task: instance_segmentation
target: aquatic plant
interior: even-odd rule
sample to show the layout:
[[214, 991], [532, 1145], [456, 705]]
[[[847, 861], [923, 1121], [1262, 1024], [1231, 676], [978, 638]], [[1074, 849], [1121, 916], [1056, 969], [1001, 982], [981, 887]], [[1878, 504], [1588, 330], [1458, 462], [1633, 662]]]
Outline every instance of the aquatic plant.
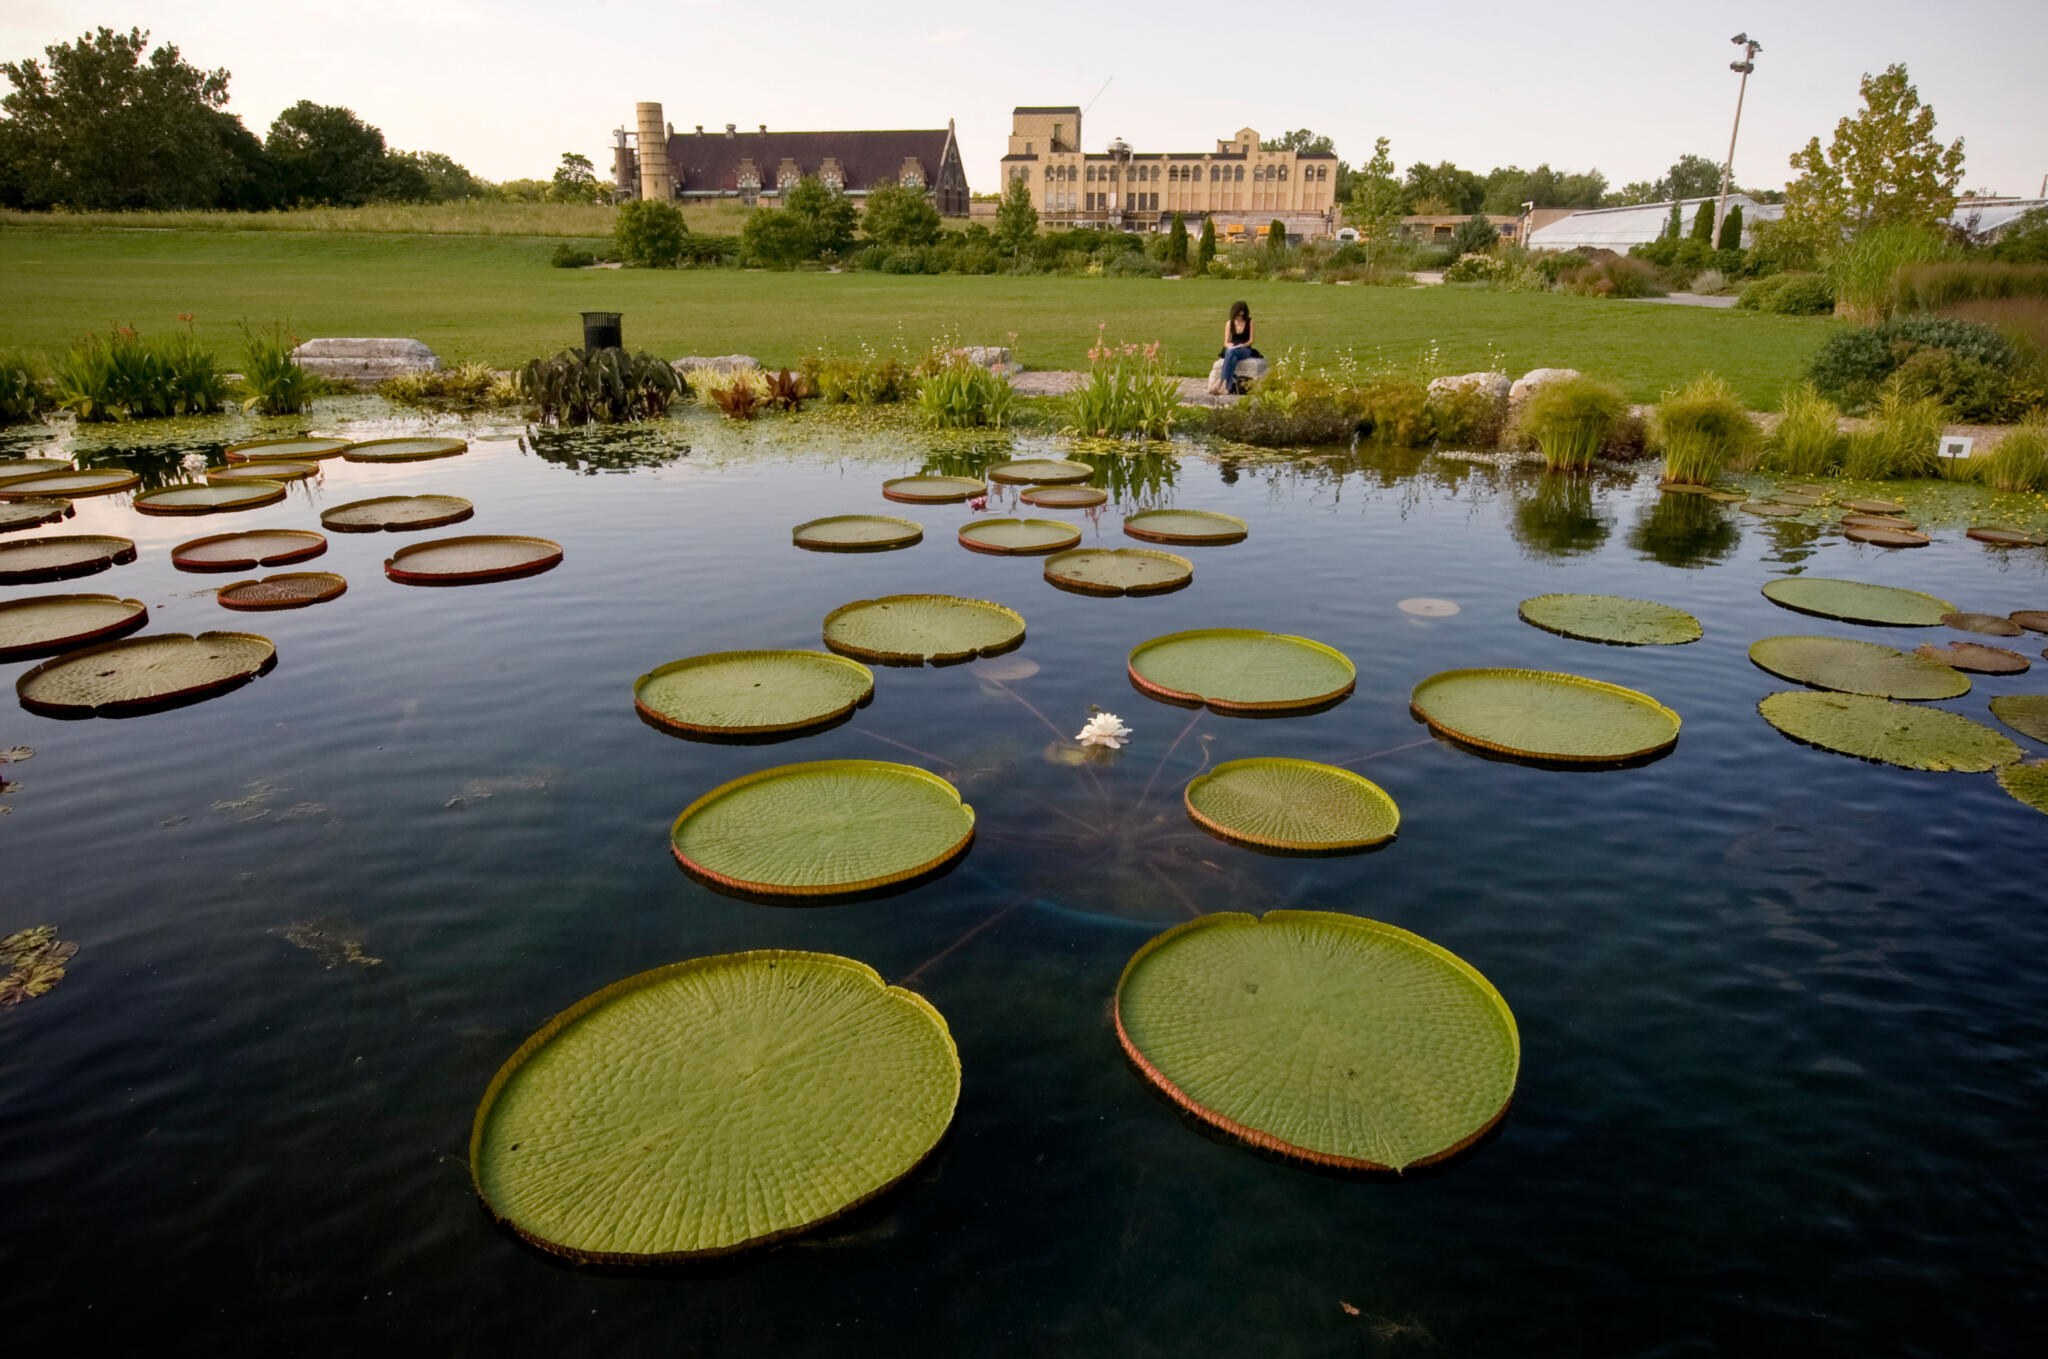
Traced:
[[469, 535], [434, 540], [401, 547], [384, 563], [386, 576], [401, 583], [423, 585], [454, 585], [524, 577], [550, 570], [561, 562], [564, 552], [558, 543], [543, 538], [514, 535]]
[[1024, 459], [1002, 461], [990, 464], [982, 472], [989, 482], [1018, 485], [1047, 485], [1085, 482], [1095, 475], [1095, 468], [1086, 462], [1058, 459]]
[[295, 414], [304, 410], [311, 400], [332, 390], [334, 384], [297, 364], [292, 355], [299, 342], [279, 323], [266, 333], [243, 326], [245, 348], [242, 383], [248, 394], [241, 400], [244, 409], [267, 415]]
[[1425, 679], [1411, 692], [1410, 708], [1434, 730], [1465, 744], [1518, 758], [1572, 764], [1626, 763], [1661, 753], [1677, 742], [1681, 721], [1678, 714], [1640, 691], [1568, 673], [1508, 668], [1450, 670]]
[[1172, 633], [1142, 642], [1130, 652], [1126, 666], [1133, 683], [1150, 697], [1183, 706], [1205, 706], [1224, 712], [1278, 712], [1317, 709], [1334, 704], [1353, 692], [1357, 669], [1344, 653], [1311, 639], [1253, 629], [1213, 628]]
[[1003, 517], [977, 521], [963, 525], [956, 536], [960, 545], [972, 551], [995, 555], [1038, 555], [1064, 551], [1077, 546], [1081, 539], [1081, 529], [1062, 521]]
[[634, 685], [634, 707], [648, 724], [684, 735], [763, 736], [815, 729], [847, 715], [870, 700], [874, 688], [873, 673], [858, 662], [825, 652], [794, 650], [759, 650], [712, 653], [670, 662], [640, 677]]
[[917, 397], [920, 414], [928, 425], [940, 428], [1004, 427], [1014, 418], [1018, 397], [1006, 377], [961, 357], [952, 359], [920, 379]]
[[1713, 373], [1703, 373], [1683, 388], [1667, 392], [1654, 411], [1651, 421], [1652, 446], [1664, 452], [1666, 481], [1702, 485], [1711, 484], [1727, 467], [1744, 465], [1759, 443], [1757, 428], [1731, 385]]
[[764, 373], [765, 403], [774, 409], [792, 412], [800, 410], [802, 401], [811, 394], [802, 375], [787, 369], [783, 369]]
[[1004, 652], [1022, 642], [1026, 621], [1015, 611], [991, 602], [938, 594], [902, 594], [852, 602], [830, 611], [822, 621], [824, 641], [833, 651], [865, 660], [911, 665], [962, 660]]
[[498, 372], [487, 363], [472, 361], [437, 370], [414, 370], [383, 380], [376, 389], [379, 395], [400, 404], [435, 410], [461, 411], [495, 409], [518, 405], [522, 399], [517, 375]]
[[64, 594], [39, 596], [0, 602], [0, 661], [52, 654], [124, 635], [146, 625], [149, 611], [141, 601], [102, 594]]
[[605, 349], [587, 353], [567, 349], [549, 359], [533, 359], [518, 370], [516, 381], [521, 398], [535, 407], [540, 421], [568, 425], [659, 419], [690, 389], [667, 361], [646, 352]]
[[30, 420], [50, 407], [52, 399], [48, 387], [51, 367], [41, 354], [18, 348], [0, 349], [0, 424]]
[[1533, 626], [1568, 637], [1614, 645], [1679, 645], [1697, 640], [1704, 634], [1697, 619], [1682, 610], [1650, 601], [1595, 594], [1548, 594], [1523, 600], [1518, 614]]
[[1787, 388], [1781, 398], [1780, 420], [1764, 442], [1759, 465], [1765, 470], [1791, 476], [1808, 477], [1829, 475], [1840, 469], [1847, 442], [1840, 429], [1841, 409], [1821, 394], [1812, 381], [1803, 381]]
[[1977, 477], [1996, 490], [2009, 493], [2048, 493], [2048, 414], [2037, 413], [2002, 437], [1985, 459], [1971, 459], [1969, 465]]
[[904, 548], [921, 541], [923, 533], [922, 524], [897, 516], [856, 514], [829, 516], [796, 525], [792, 530], [792, 540], [796, 546], [819, 551], [877, 551]]
[[1940, 627], [1944, 616], [1956, 611], [1953, 603], [1922, 592], [1861, 582], [1806, 576], [1788, 576], [1771, 580], [1762, 587], [1762, 593], [1774, 603], [1793, 611], [1843, 621], [1890, 626]]
[[109, 716], [171, 706], [223, 693], [267, 672], [275, 663], [276, 649], [269, 639], [248, 633], [216, 631], [198, 635], [158, 634], [103, 643], [72, 652], [27, 671], [15, 684], [23, 707], [46, 716], [70, 717]]
[[1940, 476], [1941, 468], [1938, 446], [1947, 418], [1941, 403], [1929, 397], [1909, 399], [1896, 376], [1885, 384], [1876, 409], [1866, 425], [1848, 435], [1843, 461], [1844, 475], [1861, 480], [1883, 480]]
[[189, 332], [173, 332], [145, 338], [129, 327], [118, 327], [106, 336], [94, 334], [65, 352], [55, 365], [53, 385], [54, 406], [73, 412], [81, 422], [99, 422], [215, 413], [222, 408], [229, 394], [229, 382], [214, 358]]
[[1099, 747], [1115, 750], [1121, 749], [1134, 733], [1133, 729], [1126, 726], [1116, 714], [1098, 710], [1073, 739], [1083, 747]]
[[1243, 541], [1249, 534], [1248, 524], [1240, 518], [1218, 512], [1167, 508], [1140, 511], [1126, 517], [1123, 524], [1125, 534], [1142, 540], [1191, 545], [1196, 544], [1222, 545]]
[[1314, 761], [1280, 757], [1257, 757], [1228, 761], [1190, 781], [1183, 793], [1186, 810], [1195, 823], [1227, 840], [1285, 852], [1326, 854], [1363, 849], [1390, 841], [1399, 828], [1399, 808], [1383, 789], [1350, 770]]
[[1970, 692], [1972, 682], [1949, 665], [1870, 641], [1816, 636], [1790, 635], [1760, 639], [1749, 648], [1750, 661], [1770, 674], [1815, 688], [1891, 699], [1936, 700], [1957, 697]]
[[55, 925], [42, 925], [19, 931], [0, 939], [0, 970], [0, 1009], [48, 994], [67, 974], [66, 964], [78, 953], [78, 943], [57, 939]]
[[895, 403], [915, 394], [918, 383], [910, 366], [899, 357], [883, 355], [864, 345], [856, 355], [818, 350], [803, 357], [799, 368], [811, 393], [828, 404], [870, 405]]
[[396, 463], [432, 460], [460, 455], [468, 449], [467, 440], [444, 437], [400, 437], [362, 441], [349, 444], [340, 454], [345, 461], [368, 463]]
[[1165, 439], [1179, 418], [1180, 381], [1164, 368], [1159, 342], [1112, 344], [1105, 339], [1105, 322], [1098, 329], [1097, 343], [1089, 349], [1090, 370], [1086, 381], [1063, 400], [1068, 422], [1062, 432], [1096, 437]]
[[1576, 377], [1543, 384], [1529, 397], [1516, 420], [1514, 435], [1535, 442], [1551, 469], [1576, 471], [1588, 468], [1628, 415], [1629, 405], [1620, 389], [1588, 377]]
[[1866, 695], [1802, 690], [1770, 694], [1758, 704], [1760, 714], [1774, 727], [1794, 740], [1835, 752], [1910, 769], [1984, 772], [2019, 761], [2022, 751], [2010, 738], [1959, 714]]

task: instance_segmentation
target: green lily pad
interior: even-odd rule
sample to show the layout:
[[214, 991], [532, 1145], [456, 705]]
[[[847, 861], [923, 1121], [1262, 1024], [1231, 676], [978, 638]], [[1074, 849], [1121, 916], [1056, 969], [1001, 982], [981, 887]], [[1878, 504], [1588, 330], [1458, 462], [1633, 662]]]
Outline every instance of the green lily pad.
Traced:
[[1079, 529], [1059, 521], [1035, 519], [998, 518], [971, 521], [960, 529], [957, 536], [960, 544], [972, 551], [997, 555], [1028, 555], [1058, 552], [1073, 547], [1082, 537]]
[[2019, 760], [2021, 749], [2008, 738], [1975, 721], [1941, 709], [1921, 707], [1870, 696], [1792, 690], [1769, 695], [1759, 703], [1759, 712], [1772, 725], [1793, 740], [1850, 756], [1910, 769], [1982, 772]]
[[347, 583], [344, 577], [330, 572], [298, 572], [276, 574], [261, 579], [235, 582], [216, 589], [216, 601], [226, 608], [248, 611], [261, 611], [300, 608], [333, 599], [346, 592]]
[[1228, 761], [1191, 781], [1184, 794], [1186, 808], [1196, 823], [1225, 838], [1270, 848], [1297, 851], [1333, 851], [1362, 848], [1390, 840], [1398, 830], [1399, 814], [1396, 804], [1380, 787], [1348, 770], [1307, 760], [1273, 756]]
[[462, 497], [440, 494], [374, 497], [347, 503], [322, 512], [322, 526], [338, 532], [359, 533], [383, 531], [403, 532], [443, 526], [467, 520], [474, 514], [472, 502]]
[[52, 497], [0, 502], [0, 533], [19, 531], [59, 521], [74, 514], [69, 500]]
[[387, 577], [407, 584], [452, 585], [523, 577], [550, 570], [563, 560], [562, 546], [548, 539], [513, 535], [475, 535], [433, 540], [398, 549], [384, 564]]
[[635, 708], [650, 723], [676, 731], [729, 735], [786, 732], [816, 726], [851, 712], [874, 693], [873, 673], [857, 662], [824, 652], [793, 650], [759, 650], [712, 653], [669, 662], [640, 677], [634, 685]]
[[1005, 651], [1023, 642], [1026, 620], [1014, 611], [993, 602], [936, 594], [903, 594], [849, 603], [831, 611], [823, 619], [823, 638], [830, 650], [865, 660], [912, 664], [964, 660]]
[[44, 596], [0, 602], [0, 661], [65, 650], [124, 635], [145, 625], [149, 615], [142, 601], [101, 594], [68, 594]]
[[795, 546], [812, 550], [850, 552], [890, 550], [914, 545], [922, 540], [922, 526], [914, 521], [893, 516], [856, 514], [826, 517], [797, 525], [791, 532]]
[[2008, 726], [2036, 740], [2048, 742], [2048, 695], [2002, 695], [1992, 698], [1989, 705], [1991, 712]]
[[207, 536], [187, 541], [172, 550], [172, 564], [180, 570], [199, 572], [242, 570], [299, 562], [323, 554], [327, 547], [326, 539], [319, 533], [306, 530], [261, 530]]
[[1996, 525], [1976, 525], [1967, 530], [1966, 537], [1995, 546], [2035, 547], [2048, 545], [2048, 536], [2006, 526]]
[[230, 463], [273, 461], [319, 460], [342, 454], [351, 446], [350, 441], [338, 438], [307, 436], [246, 441], [228, 446], [224, 455]]
[[1659, 481], [1658, 486], [1659, 491], [1666, 494], [1695, 495], [1707, 495], [1712, 488], [1707, 485], [1687, 482]]
[[1423, 680], [1411, 694], [1411, 708], [1435, 730], [1470, 745], [1518, 757], [1570, 763], [1614, 763], [1645, 757], [1674, 745], [1682, 722], [1679, 715], [1645, 694], [1621, 686], [1566, 673], [1492, 667], [1447, 671]]
[[0, 940], [0, 1007], [8, 1007], [46, 994], [66, 976], [66, 965], [80, 949], [76, 942], [57, 940], [55, 926], [43, 925], [19, 931]]
[[1825, 497], [1820, 493], [1798, 492], [1787, 489], [1778, 492], [1773, 499], [1777, 503], [1807, 508], [1820, 505]]
[[56, 471], [13, 477], [0, 484], [0, 499], [17, 499], [55, 497], [79, 497], [116, 493], [130, 490], [140, 484], [140, 475], [121, 469], [88, 471]]
[[774, 896], [835, 896], [867, 891], [919, 877], [944, 865], [966, 850], [973, 837], [975, 815], [950, 782], [914, 766], [873, 760], [830, 760], [772, 768], [729, 782], [689, 804], [672, 827], [672, 849], [680, 864], [697, 876], [741, 891]]
[[1765, 517], [1791, 517], [1805, 512], [1805, 506], [1777, 501], [1746, 501], [1739, 505], [1740, 510]]
[[165, 487], [137, 494], [132, 505], [137, 512], [156, 515], [192, 515], [243, 510], [275, 503], [285, 498], [286, 486], [274, 480], [260, 479], [236, 484], [184, 484]]
[[528, 1039], [499, 1070], [479, 1105], [469, 1146], [473, 1181], [488, 1210], [529, 1242], [574, 1260], [607, 1264], [655, 1263], [728, 1253], [791, 1235], [843, 1214], [901, 1181], [936, 1147], [953, 1119], [960, 1087], [959, 1055], [942, 1015], [916, 994], [889, 985], [861, 962], [826, 954], [766, 950], [689, 960], [627, 978], [577, 1002]]
[[1221, 545], [1243, 541], [1248, 535], [1248, 523], [1234, 516], [1208, 511], [1163, 509], [1138, 512], [1126, 518], [1123, 526], [1126, 534], [1143, 540], [1192, 545], [1208, 544]]
[[67, 459], [26, 458], [22, 459], [0, 459], [0, 488], [19, 480], [60, 472], [75, 470], [72, 462]]
[[1045, 560], [1044, 578], [1056, 586], [1076, 592], [1103, 596], [1156, 594], [1179, 589], [1192, 581], [1193, 564], [1184, 557], [1148, 549], [1088, 549], [1060, 553]]
[[1761, 592], [1774, 603], [1800, 613], [1860, 623], [1893, 626], [1931, 627], [1940, 625], [1943, 615], [1956, 611], [1952, 603], [1921, 592], [1859, 582], [1809, 577], [1782, 577], [1766, 583]]
[[1949, 628], [1984, 635], [2006, 637], [2021, 636], [2025, 630], [2021, 625], [2007, 617], [1969, 612], [1952, 612], [1943, 616], [1942, 623]]
[[1345, 697], [1356, 685], [1356, 668], [1342, 652], [1311, 639], [1250, 629], [1216, 628], [1172, 633], [1143, 642], [1129, 653], [1128, 670], [1134, 685], [1152, 697], [1191, 706], [1204, 704], [1220, 712], [1283, 711], [1319, 707]]
[[1940, 648], [1926, 643], [1916, 649], [1916, 655], [1965, 671], [1976, 673], [2001, 675], [2023, 673], [2030, 668], [2030, 662], [2025, 656], [2011, 650], [1977, 643], [1954, 642]]
[[1094, 469], [1086, 464], [1073, 461], [1048, 459], [1027, 459], [995, 463], [984, 470], [988, 481], [1010, 484], [1062, 484], [1084, 482], [1094, 475]]
[[882, 485], [882, 493], [886, 499], [906, 503], [931, 504], [960, 502], [985, 493], [987, 488], [981, 480], [965, 476], [915, 475], [885, 480]]
[[60, 579], [92, 574], [136, 560], [136, 545], [131, 539], [111, 535], [84, 534], [43, 537], [0, 543], [0, 583], [19, 583]]
[[1888, 548], [1910, 548], [1927, 546], [1931, 541], [1931, 536], [1912, 530], [1882, 527], [1869, 527], [1850, 525], [1843, 529], [1844, 537], [1852, 541]]
[[1091, 508], [1107, 503], [1110, 494], [1102, 488], [1087, 486], [1033, 486], [1019, 493], [1019, 500], [1042, 508]]
[[1681, 610], [1653, 602], [1599, 594], [1547, 594], [1522, 601], [1519, 611], [1523, 620], [1545, 630], [1568, 637], [1616, 645], [1678, 645], [1698, 640], [1703, 634], [1698, 619]]
[[2035, 761], [2022, 764], [2012, 764], [1998, 769], [1996, 776], [2001, 787], [2016, 800], [2048, 815], [2048, 762]]
[[1876, 498], [1844, 499], [1841, 503], [1842, 508], [1859, 513], [1876, 514], [1898, 514], [1903, 508], [1902, 502]]
[[30, 669], [16, 681], [21, 706], [35, 713], [61, 717], [113, 716], [223, 693], [269, 670], [275, 663], [275, 647], [268, 638], [246, 633], [213, 631], [197, 635], [165, 634], [129, 638], [82, 648]]
[[467, 450], [467, 442], [461, 439], [429, 437], [406, 437], [374, 440], [352, 443], [340, 452], [346, 461], [387, 463], [429, 460], [459, 455]]
[[224, 484], [245, 483], [263, 480], [288, 482], [306, 479], [321, 472], [318, 462], [274, 460], [264, 460], [207, 470], [206, 476], [209, 484]]
[[1936, 700], [1960, 696], [1971, 691], [1970, 679], [1949, 665], [1874, 642], [1818, 636], [1790, 635], [1761, 639], [1749, 648], [1750, 660], [1768, 673], [1816, 688], [1846, 693], [1910, 700]]
[[1513, 1013], [1494, 987], [1470, 964], [1425, 939], [1388, 924], [1330, 912], [1280, 910], [1259, 918], [1236, 912], [1207, 914], [1158, 935], [1131, 957], [1117, 988], [1115, 1016], [1119, 1040], [1142, 1075], [1195, 1117], [1261, 1149], [1331, 1167], [1399, 1170], [1444, 1159], [1472, 1144], [1502, 1117], [1514, 1093], [1521, 1054]]

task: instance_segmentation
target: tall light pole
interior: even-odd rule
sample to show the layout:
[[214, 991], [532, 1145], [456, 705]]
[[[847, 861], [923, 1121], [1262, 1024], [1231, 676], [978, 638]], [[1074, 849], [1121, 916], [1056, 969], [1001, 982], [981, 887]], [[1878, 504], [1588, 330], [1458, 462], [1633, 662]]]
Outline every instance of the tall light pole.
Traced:
[[1745, 48], [1745, 59], [1730, 64], [1730, 69], [1739, 73], [1742, 77], [1738, 95], [1738, 100], [1727, 159], [1724, 164], [1714, 221], [1713, 247], [1718, 248], [1726, 210], [1726, 199], [1729, 193], [1733, 159], [1748, 75], [1754, 71], [1754, 56], [1762, 50], [1761, 44], [1753, 40], [1744, 31], [1731, 39], [1732, 44]]

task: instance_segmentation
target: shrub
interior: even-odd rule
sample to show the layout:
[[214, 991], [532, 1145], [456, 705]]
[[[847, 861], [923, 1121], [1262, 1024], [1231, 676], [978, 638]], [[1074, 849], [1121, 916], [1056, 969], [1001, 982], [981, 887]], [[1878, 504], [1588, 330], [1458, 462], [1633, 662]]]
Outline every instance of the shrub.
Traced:
[[2048, 417], [2037, 414], [2007, 433], [1998, 443], [1984, 462], [1980, 477], [1995, 490], [2012, 493], [2048, 493]]
[[1213, 217], [1205, 216], [1195, 258], [1197, 272], [1205, 272], [1216, 255], [1217, 245], [1214, 221]]
[[1832, 283], [1824, 273], [1775, 273], [1743, 286], [1737, 305], [1741, 308], [1772, 314], [1797, 315], [1829, 314], [1834, 311], [1835, 297]]
[[1281, 447], [1345, 442], [1351, 438], [1358, 426], [1358, 417], [1329, 394], [1278, 400], [1262, 399], [1263, 379], [1251, 395], [1233, 404], [1208, 410], [1204, 421], [1209, 432], [1226, 439], [1262, 447]]
[[818, 249], [804, 223], [786, 211], [769, 208], [758, 208], [745, 219], [740, 236], [742, 260], [748, 265], [773, 269], [787, 269], [816, 256]]
[[1190, 256], [1190, 242], [1183, 214], [1176, 212], [1173, 217], [1165, 252], [1165, 262], [1177, 271], [1187, 266]]
[[1865, 427], [1849, 434], [1842, 468], [1848, 477], [1867, 480], [1887, 480], [1914, 477], [1932, 477], [1940, 475], [1938, 444], [1947, 417], [1938, 400], [1908, 397], [1896, 380], [1886, 384], [1873, 417]]
[[620, 260], [632, 266], [668, 268], [676, 267], [684, 257], [688, 227], [681, 209], [671, 203], [656, 199], [633, 199], [621, 203], [617, 208], [613, 231], [614, 246]]
[[488, 409], [518, 404], [522, 397], [516, 376], [502, 376], [484, 362], [467, 362], [453, 368], [408, 372], [385, 380], [376, 387], [378, 394], [396, 403], [436, 410], [461, 411]]
[[2034, 208], [2023, 214], [2007, 227], [1991, 251], [1994, 258], [2001, 261], [2020, 264], [2048, 264], [2048, 208]]
[[937, 209], [923, 190], [889, 183], [873, 186], [867, 197], [861, 221], [862, 230], [872, 239], [888, 246], [920, 246], [930, 244], [940, 238], [943, 223]]
[[214, 413], [222, 408], [230, 388], [212, 353], [201, 348], [190, 332], [175, 332], [145, 339], [128, 327], [120, 327], [107, 336], [93, 335], [68, 351], [55, 365], [54, 404], [87, 422]]
[[1426, 398], [1427, 414], [1436, 445], [1464, 450], [1483, 450], [1497, 446], [1502, 430], [1503, 404], [1487, 391], [1476, 387], [1446, 386], [1429, 391]]
[[1943, 349], [1923, 349], [1914, 353], [1894, 371], [1893, 378], [1908, 399], [1930, 398], [1946, 408], [1955, 420], [1974, 423], [1991, 422], [2003, 419], [2012, 403], [2010, 383], [2006, 375], [1978, 358]]
[[802, 374], [783, 369], [765, 373], [764, 377], [765, 387], [765, 401], [771, 408], [793, 412], [799, 411], [803, 400], [810, 394]]
[[1666, 393], [1651, 416], [1651, 444], [1665, 455], [1665, 481], [1701, 485], [1711, 484], [1730, 464], [1746, 460], [1758, 443], [1758, 430], [1730, 384], [1716, 375], [1705, 372], [1683, 388]]
[[1516, 421], [1515, 434], [1534, 441], [1550, 467], [1582, 471], [1601, 452], [1628, 414], [1629, 404], [1620, 389], [1587, 377], [1577, 377], [1544, 384], [1526, 401]]
[[597, 262], [594, 254], [586, 249], [564, 242], [556, 245], [550, 257], [550, 267], [565, 269], [591, 267]]
[[519, 368], [515, 379], [519, 395], [536, 408], [538, 420], [558, 424], [614, 423], [663, 417], [673, 401], [686, 393], [688, 389], [670, 364], [652, 354], [605, 348], [588, 354], [568, 349], [548, 359], [536, 358]]
[[0, 424], [24, 421], [34, 418], [51, 404], [47, 387], [49, 368], [47, 361], [39, 354], [20, 349], [0, 350]]
[[1493, 281], [1502, 271], [1502, 262], [1491, 254], [1479, 253], [1469, 253], [1462, 255], [1443, 272], [1443, 282], [1449, 284]]
[[935, 371], [921, 379], [917, 397], [920, 413], [927, 423], [940, 428], [1004, 427], [1014, 415], [1017, 397], [1006, 377], [965, 359], [949, 356]]
[[1959, 320], [1912, 317], [1832, 333], [1822, 345], [1809, 367], [1809, 376], [1820, 391], [1853, 412], [1868, 408], [1895, 371], [1922, 349], [1941, 349], [1976, 360], [1993, 371], [2010, 377], [2022, 368], [2025, 357], [2010, 339], [1990, 327]]
[[1839, 426], [1841, 411], [1808, 381], [1789, 387], [1782, 396], [1780, 421], [1765, 441], [1760, 465], [1768, 470], [1791, 476], [1808, 477], [1832, 474], [1840, 469], [1846, 443]]
[[1450, 244], [1453, 250], [1461, 256], [1492, 251], [1500, 244], [1501, 238], [1498, 229], [1491, 224], [1484, 213], [1476, 213], [1457, 227], [1452, 236]]
[[1642, 259], [1616, 255], [1560, 275], [1560, 284], [1566, 291], [1580, 295], [1627, 299], [1664, 296], [1667, 290], [1660, 284], [1656, 270]]
[[1838, 313], [1871, 323], [1888, 319], [1898, 307], [1897, 276], [1908, 266], [1954, 258], [1957, 249], [1945, 234], [1932, 226], [1910, 223], [1888, 223], [1869, 227], [1843, 244], [1829, 263], [1829, 273], [1835, 289]]
[[1287, 233], [1284, 222], [1279, 219], [1274, 219], [1269, 222], [1265, 244], [1267, 251], [1277, 255], [1284, 255], [1288, 249]]
[[1689, 238], [1699, 242], [1711, 248], [1714, 244], [1714, 205], [1710, 201], [1702, 200], [1695, 215]]
[[1459, 252], [1451, 246], [1430, 244], [1415, 247], [1406, 266], [1415, 270], [1437, 270], [1446, 268], [1458, 258]]
[[2048, 298], [2048, 264], [2022, 264], [1974, 260], [1911, 265], [1899, 270], [1895, 290], [1900, 311], [1938, 312], [1959, 303]]
[[1742, 239], [1744, 215], [1742, 206], [1737, 204], [1729, 207], [1723, 221], [1719, 235], [1715, 243], [1720, 251], [1740, 251], [1742, 247]]
[[1379, 444], [1398, 447], [1418, 447], [1432, 442], [1434, 430], [1426, 387], [1418, 380], [1388, 375], [1372, 380], [1360, 389], [1355, 400], [1361, 415], [1360, 430]]
[[243, 327], [246, 343], [243, 383], [249, 394], [243, 401], [244, 409], [268, 415], [297, 414], [313, 399], [330, 391], [334, 384], [298, 365], [291, 354], [298, 344], [279, 324], [266, 334]]
[[1534, 263], [1547, 281], [1555, 286], [1563, 275], [1569, 272], [1584, 268], [1592, 262], [1591, 258], [1581, 250], [1573, 249], [1562, 252], [1551, 252], [1540, 255]]

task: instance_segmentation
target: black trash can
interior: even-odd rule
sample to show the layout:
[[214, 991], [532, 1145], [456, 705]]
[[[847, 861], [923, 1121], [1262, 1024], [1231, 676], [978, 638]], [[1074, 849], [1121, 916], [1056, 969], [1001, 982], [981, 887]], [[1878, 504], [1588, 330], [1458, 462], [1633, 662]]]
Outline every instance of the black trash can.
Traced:
[[609, 312], [583, 312], [582, 316], [585, 354], [589, 355], [601, 350], [622, 348], [622, 314]]

